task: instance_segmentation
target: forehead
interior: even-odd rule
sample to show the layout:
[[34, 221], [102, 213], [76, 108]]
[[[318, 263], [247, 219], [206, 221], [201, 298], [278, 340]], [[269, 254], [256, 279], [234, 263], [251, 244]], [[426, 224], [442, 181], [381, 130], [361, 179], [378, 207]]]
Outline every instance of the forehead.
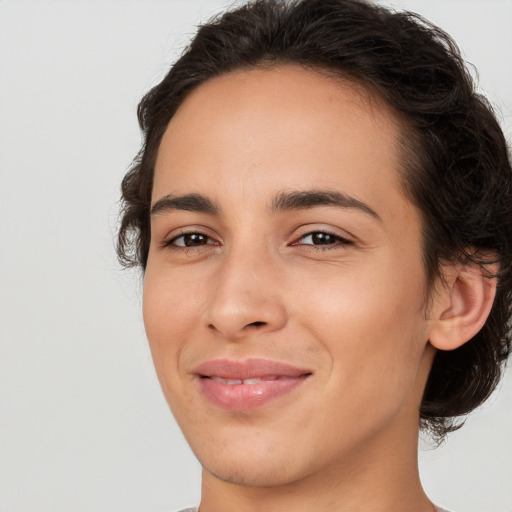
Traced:
[[335, 78], [295, 65], [287, 65], [236, 71], [211, 79], [194, 90], [179, 108], [169, 124], [161, 143], [156, 164], [153, 200], [164, 194], [198, 192], [216, 196], [222, 191], [239, 191], [246, 200], [266, 191], [293, 187], [334, 188], [371, 202], [373, 196], [381, 196], [383, 189], [400, 195], [399, 174], [401, 160], [398, 142], [401, 128], [398, 118], [384, 101], [353, 81]]

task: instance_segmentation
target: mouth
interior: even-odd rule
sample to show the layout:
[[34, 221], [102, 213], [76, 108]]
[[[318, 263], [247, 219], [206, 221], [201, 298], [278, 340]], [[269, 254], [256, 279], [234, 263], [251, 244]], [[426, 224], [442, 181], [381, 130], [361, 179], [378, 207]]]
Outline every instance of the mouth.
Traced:
[[225, 378], [218, 376], [201, 376], [204, 378], [208, 378], [221, 383], [229, 385], [250, 385], [257, 384], [261, 382], [269, 382], [279, 380], [287, 380], [296, 378], [278, 375], [272, 375], [270, 376], [266, 376], [261, 378], [255, 377], [244, 379], [231, 379]]
[[198, 379], [201, 392], [206, 399], [215, 406], [228, 411], [248, 411], [262, 406], [267, 403], [289, 394], [304, 383], [313, 374], [309, 370], [295, 367], [281, 362], [262, 359], [251, 359], [240, 361], [217, 359], [202, 364], [194, 372]]

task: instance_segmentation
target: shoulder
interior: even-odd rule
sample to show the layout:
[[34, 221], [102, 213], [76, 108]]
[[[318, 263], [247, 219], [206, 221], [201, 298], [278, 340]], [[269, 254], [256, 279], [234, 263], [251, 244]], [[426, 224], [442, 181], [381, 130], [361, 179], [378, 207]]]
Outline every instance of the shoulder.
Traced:
[[[182, 510], [178, 512], [198, 512], [197, 509], [198, 508], [192, 507], [190, 508], [182, 509]], [[444, 511], [439, 511], [442, 512]]]

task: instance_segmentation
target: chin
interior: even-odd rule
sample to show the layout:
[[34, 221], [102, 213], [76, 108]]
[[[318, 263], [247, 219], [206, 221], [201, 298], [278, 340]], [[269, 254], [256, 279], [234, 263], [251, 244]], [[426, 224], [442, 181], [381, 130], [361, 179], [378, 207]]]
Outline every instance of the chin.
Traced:
[[308, 450], [304, 448], [300, 453], [300, 458], [292, 457], [299, 455], [296, 444], [292, 446], [283, 439], [277, 439], [273, 435], [265, 436], [265, 432], [230, 432], [231, 436], [219, 436], [207, 435], [204, 431], [202, 436], [188, 436], [187, 440], [195, 455], [205, 472], [222, 481], [235, 485], [261, 488], [285, 485], [303, 479], [312, 469], [315, 457], [308, 457]]
[[225, 464], [221, 461], [216, 461], [211, 464], [203, 463], [200, 459], [203, 469], [214, 477], [224, 482], [239, 486], [264, 488], [268, 487], [281, 486], [292, 483], [300, 479], [300, 476], [284, 464], [274, 464], [267, 460], [265, 464], [257, 464], [247, 461], [234, 461], [232, 460]]

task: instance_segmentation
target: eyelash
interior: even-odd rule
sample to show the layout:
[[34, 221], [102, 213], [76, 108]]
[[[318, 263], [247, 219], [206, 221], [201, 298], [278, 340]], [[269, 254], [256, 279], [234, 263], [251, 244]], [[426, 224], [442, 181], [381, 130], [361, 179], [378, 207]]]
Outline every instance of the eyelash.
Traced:
[[198, 236], [202, 237], [207, 240], [214, 240], [206, 234], [199, 231], [193, 231], [191, 232], [185, 232], [178, 235], [164, 242], [163, 245], [164, 247], [169, 248], [176, 251], [187, 251], [202, 247], [206, 245], [219, 245], [218, 242], [211, 244], [207, 243], [188, 246], [186, 245], [176, 245], [175, 242], [181, 238], [189, 237]]
[[331, 232], [327, 230], [314, 230], [316, 231], [311, 231], [304, 234], [298, 238], [298, 241], [302, 240], [308, 237], [313, 237], [316, 235], [326, 235], [333, 239], [333, 243], [321, 244], [300, 244], [299, 242], [295, 242], [290, 245], [296, 246], [300, 245], [307, 246], [311, 249], [321, 251], [333, 250], [338, 248], [341, 246], [346, 246], [353, 245], [352, 241], [341, 236], [337, 234]]
[[[326, 230], [314, 230], [306, 233], [300, 236], [297, 241], [291, 244], [293, 246], [301, 246], [320, 251], [332, 250], [344, 246], [353, 245], [353, 242], [341, 236]], [[176, 241], [181, 238], [197, 236], [204, 238], [202, 239], [213, 241], [211, 237], [204, 233], [197, 231], [182, 233], [164, 242], [162, 247], [170, 248], [175, 251], [184, 251], [186, 252], [209, 245], [218, 246], [219, 242], [209, 243], [202, 243], [194, 245], [176, 245]], [[313, 237], [319, 235], [327, 235], [327, 237], [331, 237], [333, 243], [319, 244], [301, 244], [300, 241], [308, 237]]]

